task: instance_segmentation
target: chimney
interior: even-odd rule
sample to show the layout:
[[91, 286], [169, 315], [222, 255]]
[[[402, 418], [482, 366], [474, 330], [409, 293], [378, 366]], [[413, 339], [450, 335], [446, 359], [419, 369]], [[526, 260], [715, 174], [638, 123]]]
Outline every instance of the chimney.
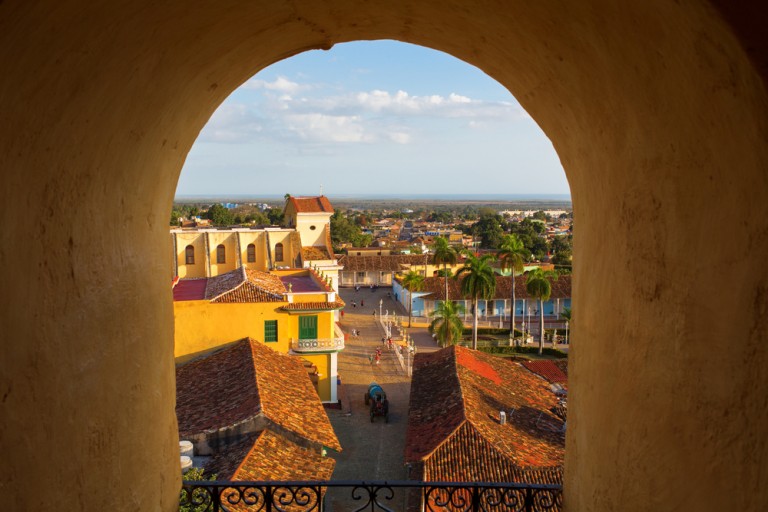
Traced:
[[503, 410], [499, 412], [499, 420], [501, 425], [505, 425], [506, 423], [506, 414]]

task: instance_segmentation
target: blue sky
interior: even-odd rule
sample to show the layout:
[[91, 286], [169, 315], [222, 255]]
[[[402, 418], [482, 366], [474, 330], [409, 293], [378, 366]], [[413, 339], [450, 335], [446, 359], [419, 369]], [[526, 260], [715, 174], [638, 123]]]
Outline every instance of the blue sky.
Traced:
[[309, 51], [267, 67], [231, 94], [205, 126], [188, 156], [178, 184], [177, 195], [224, 194], [253, 195], [318, 194], [322, 185], [325, 195], [388, 194], [570, 194], [562, 166], [548, 138], [505, 88], [476, 68], [446, 54], [418, 46], [389, 41], [341, 43], [329, 51]]

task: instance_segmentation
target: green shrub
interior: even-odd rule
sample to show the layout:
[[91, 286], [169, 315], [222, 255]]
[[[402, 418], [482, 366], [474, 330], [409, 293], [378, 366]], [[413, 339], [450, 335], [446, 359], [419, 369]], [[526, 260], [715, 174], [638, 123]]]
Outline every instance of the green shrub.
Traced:
[[[478, 346], [478, 350], [480, 350], [492, 354], [538, 354], [538, 347], [534, 346]], [[559, 350], [547, 347], [543, 348], [543, 354], [546, 355], [558, 358], [567, 358], [567, 354]]]
[[[182, 488], [180, 495], [179, 512], [202, 512], [209, 510], [210, 500], [209, 494], [203, 489], [194, 489], [193, 494], [195, 501], [205, 501], [205, 503], [196, 506], [191, 504], [189, 493]], [[204, 475], [204, 469], [192, 467], [182, 476], [183, 484], [187, 482], [202, 481], [212, 481], [216, 480], [216, 474], [210, 475]]]

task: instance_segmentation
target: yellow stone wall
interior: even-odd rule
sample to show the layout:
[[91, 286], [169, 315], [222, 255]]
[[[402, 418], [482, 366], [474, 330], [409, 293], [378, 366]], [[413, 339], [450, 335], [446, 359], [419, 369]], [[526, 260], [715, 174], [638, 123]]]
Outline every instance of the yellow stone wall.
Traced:
[[[182, 278], [207, 277], [207, 265], [205, 245], [204, 239], [202, 233], [194, 232], [176, 234], [176, 253], [178, 276]], [[194, 249], [194, 264], [190, 265], [186, 265], [186, 246], [191, 245]]]
[[[265, 343], [269, 347], [279, 352], [289, 353], [291, 339], [298, 339], [299, 329], [299, 317], [313, 315], [318, 317], [317, 326], [318, 338], [332, 338], [334, 334], [334, 313], [329, 311], [298, 313], [290, 314], [279, 309], [287, 302], [269, 303], [211, 303], [205, 300], [174, 302], [175, 329], [174, 344], [174, 355], [177, 363], [182, 363], [245, 337], [249, 337], [264, 343], [264, 323], [267, 320], [277, 320], [278, 332], [278, 341]], [[327, 379], [329, 368], [329, 356], [312, 355], [310, 360], [317, 365], [319, 373], [326, 376], [326, 381], [320, 380], [319, 391], [321, 399], [325, 401], [330, 400], [330, 385]], [[318, 295], [309, 294], [301, 297], [318, 300]], [[309, 360], [310, 356], [301, 355]]]
[[[219, 275], [231, 271], [238, 267], [237, 239], [235, 234], [231, 232], [221, 231], [212, 231], [207, 233], [209, 244], [209, 257], [211, 272], [211, 276]], [[224, 263], [218, 263], [217, 256], [217, 249], [219, 245], [223, 246], [225, 250], [225, 259]]]
[[[0, 251], [2, 353], [0, 359], [0, 479], [5, 510], [178, 510], [179, 470], [172, 349], [173, 308], [165, 275], [172, 266], [167, 219], [182, 166], [203, 126], [223, 100], [261, 68], [300, 52], [355, 40], [395, 39], [438, 49], [478, 67], [508, 89], [550, 138], [569, 179], [578, 231], [574, 239], [574, 321], [569, 373], [569, 414], [565, 468], [565, 511], [587, 512], [674, 510], [763, 512], [768, 502], [765, 398], [768, 391], [768, 282], [766, 229], [768, 186], [768, 33], [761, 22], [768, 17], [764, 3], [726, 0], [644, 1], [587, 0], [575, 2], [424, 0], [294, 2], [181, 0], [98, 3], [81, 0], [5, 0], [0, 8], [0, 206], [3, 210]], [[514, 181], [500, 181], [499, 190], [515, 191]], [[361, 168], [361, 180], [373, 178]]]

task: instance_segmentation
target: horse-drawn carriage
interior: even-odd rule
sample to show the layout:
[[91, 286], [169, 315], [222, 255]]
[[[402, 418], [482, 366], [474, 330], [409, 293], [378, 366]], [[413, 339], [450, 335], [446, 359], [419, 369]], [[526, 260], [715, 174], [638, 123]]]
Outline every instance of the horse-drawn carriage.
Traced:
[[381, 386], [374, 382], [370, 384], [367, 391], [364, 396], [365, 405], [370, 405], [370, 419], [373, 423], [376, 416], [384, 416], [386, 422], [388, 423], [389, 415], [389, 404], [386, 395]]

